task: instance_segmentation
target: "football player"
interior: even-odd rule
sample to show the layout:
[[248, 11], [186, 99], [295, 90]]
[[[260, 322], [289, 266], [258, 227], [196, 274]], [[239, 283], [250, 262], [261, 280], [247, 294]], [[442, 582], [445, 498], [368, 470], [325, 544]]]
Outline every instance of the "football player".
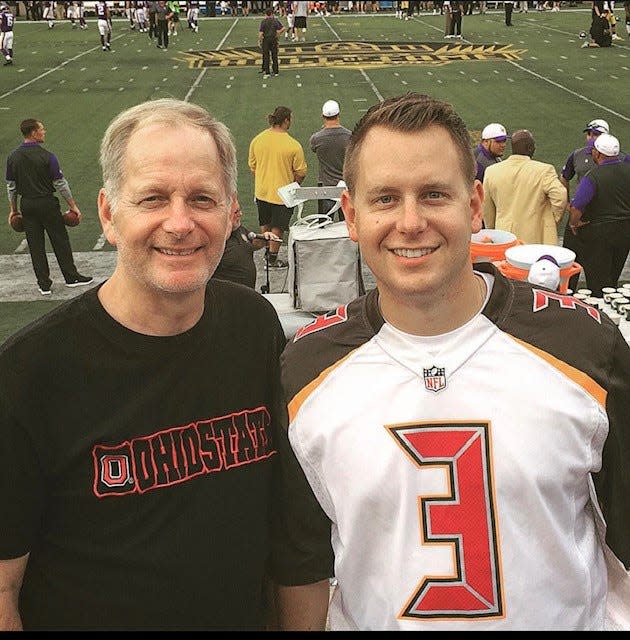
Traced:
[[14, 17], [7, 4], [0, 4], [0, 51], [5, 58], [4, 67], [13, 64], [13, 29]]
[[112, 32], [110, 12], [106, 1], [100, 0], [95, 3], [95, 10], [97, 18], [97, 23], [103, 52], [104, 51], [111, 51], [111, 34]]

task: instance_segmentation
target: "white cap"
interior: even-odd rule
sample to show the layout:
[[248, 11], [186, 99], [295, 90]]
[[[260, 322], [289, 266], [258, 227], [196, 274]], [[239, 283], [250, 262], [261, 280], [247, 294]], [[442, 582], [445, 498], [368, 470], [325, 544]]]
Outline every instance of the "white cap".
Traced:
[[498, 123], [490, 123], [483, 129], [481, 138], [485, 140], [493, 139], [497, 139], [501, 141], [507, 140], [508, 136], [506, 130], [504, 126]]
[[604, 155], [607, 156], [613, 157], [618, 155], [620, 150], [619, 142], [617, 138], [607, 133], [603, 133], [595, 139], [594, 145], [597, 150]]
[[605, 120], [601, 119], [595, 119], [590, 121], [586, 127], [583, 131], [585, 133], [589, 132], [600, 133], [609, 133], [609, 125]]
[[340, 108], [338, 103], [334, 100], [328, 100], [323, 104], [322, 111], [322, 115], [325, 117], [332, 117], [337, 116], [340, 112]]

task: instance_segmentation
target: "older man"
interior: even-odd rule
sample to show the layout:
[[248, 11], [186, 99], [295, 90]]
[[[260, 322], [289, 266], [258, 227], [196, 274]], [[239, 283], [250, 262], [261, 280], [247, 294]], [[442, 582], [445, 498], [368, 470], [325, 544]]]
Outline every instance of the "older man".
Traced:
[[104, 184], [98, 195], [98, 212], [105, 237], [117, 250], [116, 266], [110, 279], [38, 320], [0, 347], [0, 491], [2, 510], [0, 533], [0, 629], [51, 630], [263, 630], [267, 621], [264, 593], [272, 540], [272, 506], [279, 493], [273, 481], [284, 410], [280, 401], [278, 358], [286, 339], [272, 304], [248, 287], [210, 278], [220, 260], [230, 228], [230, 214], [236, 207], [236, 151], [229, 131], [202, 108], [183, 101], [164, 99], [133, 106], [112, 120], [100, 145]]
[[561, 220], [568, 202], [566, 189], [560, 181], [553, 165], [533, 160], [535, 142], [532, 134], [527, 130], [518, 130], [511, 136], [512, 154], [507, 160], [491, 166], [486, 169], [483, 183], [485, 195], [483, 214], [486, 227], [500, 229], [514, 233], [518, 239], [526, 243], [558, 245], [557, 223]]

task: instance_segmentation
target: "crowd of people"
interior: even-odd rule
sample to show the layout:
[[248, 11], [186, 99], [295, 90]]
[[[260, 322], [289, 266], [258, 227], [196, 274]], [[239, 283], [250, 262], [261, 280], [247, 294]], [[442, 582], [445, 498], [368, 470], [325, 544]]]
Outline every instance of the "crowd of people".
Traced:
[[[308, 15], [325, 15], [340, 13], [340, 2], [312, 2], [300, 1], [244, 3], [230, 2], [206, 3], [195, 0], [186, 2], [184, 7], [176, 0], [158, 0], [115, 3], [100, 1], [91, 3], [90, 10], [95, 12], [102, 51], [111, 52], [112, 13], [116, 12], [128, 18], [130, 29], [148, 33], [151, 40], [155, 37], [158, 48], [167, 51], [170, 37], [176, 36], [181, 14], [186, 16], [187, 29], [197, 34], [199, 28], [199, 19], [202, 12], [207, 15], [236, 15], [262, 12], [260, 45], [263, 52], [262, 72], [267, 76], [278, 74], [278, 36], [283, 32], [285, 38], [294, 41], [306, 41]], [[481, 15], [487, 11], [486, 2], [469, 2], [457, 0], [444, 0], [439, 2], [396, 2], [394, 9], [397, 17], [408, 19], [424, 11], [431, 11], [445, 16], [444, 38], [463, 39], [462, 24], [463, 16], [472, 14], [476, 8]], [[47, 21], [50, 30], [61, 20], [69, 20], [74, 28], [87, 29], [85, 1], [65, 2], [25, 2], [26, 19]], [[623, 39], [617, 32], [613, 1], [599, 0], [592, 3], [592, 18], [585, 47], [610, 47], [613, 41]], [[5, 58], [4, 66], [13, 65], [13, 25], [19, 6], [12, 10], [5, 1], [0, 6], [0, 49]], [[349, 2], [346, 9], [360, 13], [377, 12], [380, 8], [378, 2]], [[506, 26], [512, 27], [512, 13], [516, 5], [519, 11], [528, 11], [528, 3], [507, 1], [503, 3]], [[624, 3], [626, 31], [630, 37], [630, 0]], [[532, 5], [541, 10], [560, 10], [560, 2], [549, 8], [547, 2]], [[280, 22], [279, 18], [286, 20], [286, 27]], [[586, 30], [581, 34], [587, 37]]]

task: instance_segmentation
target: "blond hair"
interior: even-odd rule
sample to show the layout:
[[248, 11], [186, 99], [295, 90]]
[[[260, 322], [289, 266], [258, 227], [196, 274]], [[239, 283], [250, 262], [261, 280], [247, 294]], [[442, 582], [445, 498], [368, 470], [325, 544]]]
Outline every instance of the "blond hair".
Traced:
[[194, 126], [211, 135], [217, 147], [220, 165], [223, 171], [223, 180], [227, 197], [235, 195], [237, 191], [237, 162], [236, 151], [232, 135], [226, 125], [218, 121], [205, 109], [198, 105], [170, 98], [164, 98], [138, 104], [122, 112], [113, 119], [106, 130], [100, 145], [100, 163], [102, 170], [103, 186], [112, 208], [116, 209], [117, 199], [124, 179], [125, 157], [128, 143], [132, 135], [138, 128], [157, 123], [165, 124], [174, 127], [185, 125]]

